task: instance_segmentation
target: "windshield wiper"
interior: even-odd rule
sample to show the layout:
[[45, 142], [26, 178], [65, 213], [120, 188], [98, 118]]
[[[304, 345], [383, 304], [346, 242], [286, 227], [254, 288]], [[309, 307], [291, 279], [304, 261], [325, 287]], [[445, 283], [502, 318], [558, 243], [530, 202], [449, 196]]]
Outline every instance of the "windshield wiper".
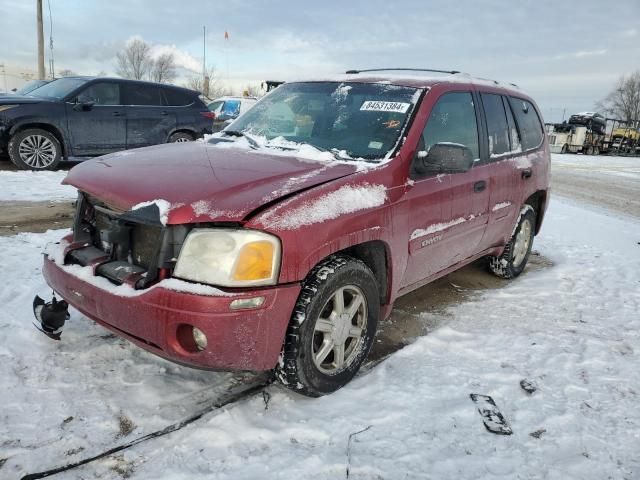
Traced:
[[223, 130], [223, 133], [227, 135], [240, 138], [240, 137], [244, 137], [248, 142], [252, 148], [256, 149], [260, 149], [260, 144], [254, 139], [248, 135], [241, 131], [231, 130]]

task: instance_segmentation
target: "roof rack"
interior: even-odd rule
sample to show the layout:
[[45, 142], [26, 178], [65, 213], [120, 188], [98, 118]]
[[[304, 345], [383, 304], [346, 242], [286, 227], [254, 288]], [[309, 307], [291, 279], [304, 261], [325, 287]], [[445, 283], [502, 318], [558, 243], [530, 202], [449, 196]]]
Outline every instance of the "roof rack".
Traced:
[[357, 74], [366, 72], [389, 71], [410, 71], [431, 72], [451, 74], [458, 74], [462, 72], [455, 70], [424, 69], [422, 68], [378, 68], [376, 69], [349, 70], [344, 73], [349, 74]]

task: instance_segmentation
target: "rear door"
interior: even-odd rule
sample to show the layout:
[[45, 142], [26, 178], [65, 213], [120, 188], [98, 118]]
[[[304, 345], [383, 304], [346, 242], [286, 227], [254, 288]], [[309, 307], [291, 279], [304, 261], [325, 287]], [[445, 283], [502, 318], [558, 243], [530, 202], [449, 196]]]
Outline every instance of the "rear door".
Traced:
[[[474, 254], [483, 235], [487, 223], [488, 189], [486, 173], [474, 167], [469, 172], [422, 177], [412, 172], [413, 187], [408, 191], [406, 199], [409, 203], [409, 260], [403, 282], [404, 287], [418, 284], [428, 277]], [[474, 158], [480, 157], [479, 126], [473, 94], [469, 91], [444, 93], [435, 103], [425, 127], [418, 150], [428, 152], [429, 148], [438, 143], [453, 143], [463, 145], [470, 149]]]
[[[527, 151], [529, 140], [525, 143], [522, 133], [522, 127], [516, 122], [513, 109], [514, 103], [507, 97], [499, 94], [482, 92], [481, 96], [487, 131], [488, 145], [490, 156], [486, 166], [491, 172], [489, 224], [482, 244], [486, 248], [503, 245], [508, 241], [520, 211], [521, 206], [525, 199], [526, 182], [532, 177], [531, 152]], [[541, 131], [539, 137], [531, 140], [539, 147], [542, 137]], [[535, 116], [535, 110], [531, 107]]]
[[166, 142], [170, 134], [176, 129], [176, 115], [175, 110], [164, 105], [164, 97], [161, 92], [161, 87], [150, 84], [131, 82], [124, 82], [122, 86], [123, 97], [126, 105], [127, 125], [126, 145], [128, 149], [158, 144]]
[[73, 154], [80, 156], [105, 154], [126, 148], [126, 111], [121, 102], [121, 91], [117, 81], [101, 81], [90, 84], [73, 98], [67, 101], [65, 106], [68, 128], [71, 140]]

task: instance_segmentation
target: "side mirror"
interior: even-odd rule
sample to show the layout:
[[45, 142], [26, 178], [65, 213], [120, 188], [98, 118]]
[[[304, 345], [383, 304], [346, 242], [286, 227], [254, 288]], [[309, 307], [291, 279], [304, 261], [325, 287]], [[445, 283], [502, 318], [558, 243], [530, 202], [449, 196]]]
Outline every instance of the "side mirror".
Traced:
[[91, 101], [79, 102], [81, 101], [76, 101], [76, 102], [72, 108], [76, 111], [90, 111], [94, 105], [95, 102]]
[[469, 171], [473, 165], [474, 160], [471, 150], [464, 145], [452, 143], [439, 143], [432, 146], [428, 152], [424, 151], [419, 151], [414, 162], [414, 170], [417, 174], [424, 175], [429, 175], [447, 173], [463, 173]]

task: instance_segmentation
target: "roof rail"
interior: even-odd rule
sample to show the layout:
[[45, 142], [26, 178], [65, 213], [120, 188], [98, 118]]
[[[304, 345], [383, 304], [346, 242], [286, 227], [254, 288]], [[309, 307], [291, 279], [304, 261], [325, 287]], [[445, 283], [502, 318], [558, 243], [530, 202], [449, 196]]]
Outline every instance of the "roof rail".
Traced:
[[389, 71], [410, 71], [431, 72], [451, 74], [458, 74], [462, 72], [455, 70], [423, 69], [425, 68], [378, 68], [376, 69], [349, 70], [344, 73], [349, 74], [357, 74], [366, 72]]

